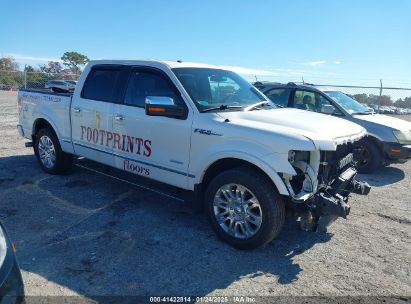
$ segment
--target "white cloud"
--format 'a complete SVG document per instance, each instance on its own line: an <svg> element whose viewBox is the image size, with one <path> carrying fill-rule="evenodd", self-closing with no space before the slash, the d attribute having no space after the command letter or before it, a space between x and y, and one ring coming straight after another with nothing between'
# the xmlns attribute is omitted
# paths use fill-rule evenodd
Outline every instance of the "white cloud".
<svg viewBox="0 0 411 304"><path fill-rule="evenodd" d="M338 65L342 63L339 61L334 61L334 64Z"/></svg>
<svg viewBox="0 0 411 304"><path fill-rule="evenodd" d="M266 76L278 76L278 73L271 71L259 69L242 67L238 66L221 66L221 68L233 71L239 74L246 75Z"/></svg>
<svg viewBox="0 0 411 304"><path fill-rule="evenodd" d="M328 62L324 60L320 60L318 61L314 61L304 62L303 65L310 66L314 67L321 66L327 63Z"/></svg>
<svg viewBox="0 0 411 304"><path fill-rule="evenodd" d="M5 54L2 56L7 57L12 57L18 62L33 62L37 63L42 62L54 61L61 62L61 59L57 58L41 57L26 55L17 54L9 53L10 54Z"/></svg>

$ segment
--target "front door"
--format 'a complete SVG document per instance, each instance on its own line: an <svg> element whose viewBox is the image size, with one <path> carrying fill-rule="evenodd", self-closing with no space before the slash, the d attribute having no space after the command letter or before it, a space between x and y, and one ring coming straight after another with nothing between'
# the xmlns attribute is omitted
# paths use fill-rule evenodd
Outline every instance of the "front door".
<svg viewBox="0 0 411 304"><path fill-rule="evenodd" d="M320 93L308 90L304 90L296 89L293 98L292 103L292 107L311 111L315 112L322 113L323 106L330 105L334 107L334 111L333 115L338 116L343 116L343 113L333 104L325 97Z"/></svg>
<svg viewBox="0 0 411 304"><path fill-rule="evenodd" d="M177 103L187 106L170 78L163 72L157 69L145 67L131 68L127 86L124 93L123 104L115 105L113 124L113 131L115 139L113 153L115 157L115 166L121 169L183 188L187 188L188 178L194 178L188 173L192 118L190 110L187 119L180 119L157 116L148 116L145 112L145 100L147 96L171 97Z"/></svg>

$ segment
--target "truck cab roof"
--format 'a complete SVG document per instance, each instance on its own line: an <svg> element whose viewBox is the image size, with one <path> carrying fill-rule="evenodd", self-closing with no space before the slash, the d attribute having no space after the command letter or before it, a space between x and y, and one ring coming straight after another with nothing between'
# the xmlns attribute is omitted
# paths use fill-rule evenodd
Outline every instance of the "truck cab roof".
<svg viewBox="0 0 411 304"><path fill-rule="evenodd" d="M157 66L161 65L170 69L177 68L209 68L225 70L230 70L226 67L213 65L201 63L191 62L187 62L179 60L175 61L166 61L150 59L143 60L93 60L89 62L90 67L91 66L102 64L107 64L130 65L140 65Z"/></svg>
<svg viewBox="0 0 411 304"><path fill-rule="evenodd" d="M296 88L313 90L317 90L321 91L321 90L311 84L297 84L293 82L283 83L275 82L259 81L258 81L253 83L254 86L259 89L276 88Z"/></svg>

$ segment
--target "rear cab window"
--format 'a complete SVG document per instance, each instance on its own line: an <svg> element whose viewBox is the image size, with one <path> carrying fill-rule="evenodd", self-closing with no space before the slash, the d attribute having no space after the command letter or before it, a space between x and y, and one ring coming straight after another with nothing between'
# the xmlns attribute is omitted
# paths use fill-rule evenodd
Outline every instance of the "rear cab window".
<svg viewBox="0 0 411 304"><path fill-rule="evenodd" d="M86 79L82 92L81 97L85 99L89 99L93 100L109 102L118 102L118 83L120 76L121 71L120 67L93 67Z"/></svg>

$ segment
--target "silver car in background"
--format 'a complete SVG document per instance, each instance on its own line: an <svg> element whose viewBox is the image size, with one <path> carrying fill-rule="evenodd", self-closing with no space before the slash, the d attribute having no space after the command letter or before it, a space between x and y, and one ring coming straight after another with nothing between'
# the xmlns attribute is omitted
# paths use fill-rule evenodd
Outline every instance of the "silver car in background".
<svg viewBox="0 0 411 304"><path fill-rule="evenodd" d="M383 165L388 165L392 163L402 163L411 159L411 122L399 119L388 115L376 114L349 96L341 92L337 91L320 90L311 85L298 85L294 83L285 84L265 82L258 82L253 84L260 90L275 104L280 107L290 107L332 115L344 119L348 120L364 127L368 131L368 136L360 141L358 146L362 151L357 160L357 168L359 172L364 173L376 172ZM395 113L394 110L387 106L379 106L380 113Z"/></svg>
<svg viewBox="0 0 411 304"><path fill-rule="evenodd" d="M75 81L67 80L50 80L45 83L45 87L46 89L50 89L55 92L70 92L74 91L76 84L76 82Z"/></svg>

